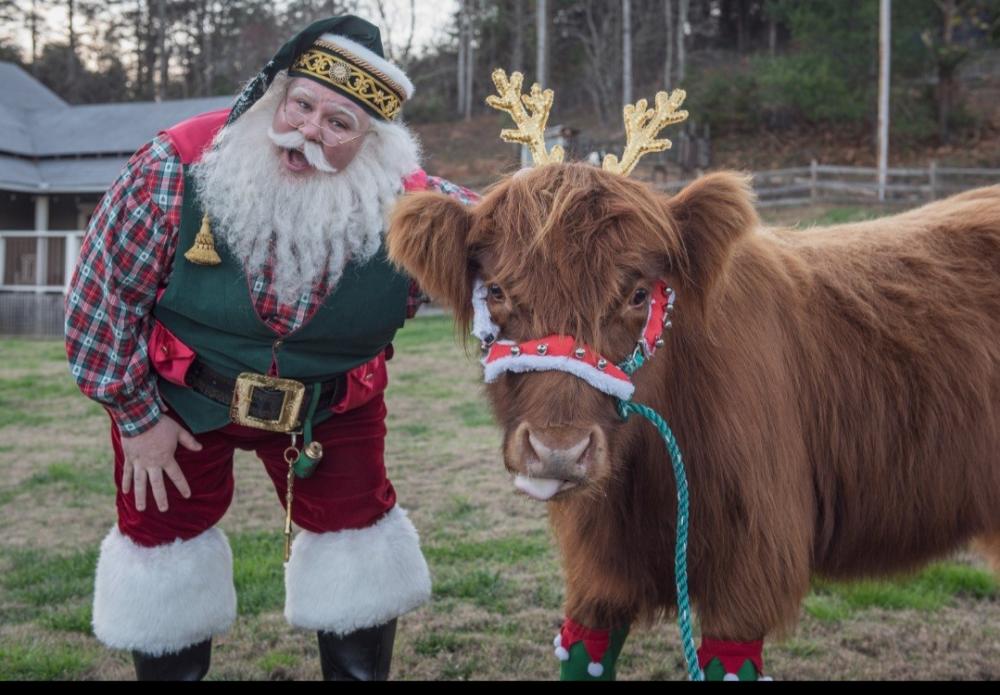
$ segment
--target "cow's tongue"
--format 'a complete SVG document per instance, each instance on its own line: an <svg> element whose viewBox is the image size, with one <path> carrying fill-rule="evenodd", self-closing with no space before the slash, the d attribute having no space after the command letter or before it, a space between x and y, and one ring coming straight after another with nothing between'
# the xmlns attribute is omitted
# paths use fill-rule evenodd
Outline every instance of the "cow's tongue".
<svg viewBox="0 0 1000 695"><path fill-rule="evenodd" d="M516 488L536 499L541 501L545 501L549 499L557 493L565 481L556 479L542 478L533 478L518 474L514 478L514 484Z"/></svg>

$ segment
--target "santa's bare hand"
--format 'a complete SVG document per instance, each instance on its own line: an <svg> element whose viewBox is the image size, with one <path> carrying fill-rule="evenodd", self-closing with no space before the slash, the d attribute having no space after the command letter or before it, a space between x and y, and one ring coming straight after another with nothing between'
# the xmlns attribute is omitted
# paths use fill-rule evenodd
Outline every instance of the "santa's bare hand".
<svg viewBox="0 0 1000 695"><path fill-rule="evenodd" d="M147 481L152 490L157 507L162 513L168 510L167 493L164 480L164 473L186 500L191 494L189 486L183 473L174 456L178 443L191 451L200 451L202 447L191 434L170 417L163 417L149 430L133 437L123 437L121 441L124 454L124 462L121 487L124 494L128 494L134 485L135 506L139 512L146 510Z"/></svg>

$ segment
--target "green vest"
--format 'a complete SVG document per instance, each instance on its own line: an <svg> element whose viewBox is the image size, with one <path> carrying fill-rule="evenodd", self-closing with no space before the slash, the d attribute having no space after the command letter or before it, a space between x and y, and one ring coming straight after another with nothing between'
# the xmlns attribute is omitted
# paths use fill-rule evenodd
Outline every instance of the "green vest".
<svg viewBox="0 0 1000 695"><path fill-rule="evenodd" d="M305 382L327 381L376 357L391 341L405 318L409 279L396 271L386 258L384 247L364 265L348 263L337 285L305 324L283 338L265 324L255 312L248 279L241 264L221 243L216 246L223 263L215 266L202 266L189 262L183 255L192 246L203 216L192 177L185 173L185 188L178 243L169 284L154 308L152 315L211 368L234 379L241 372L267 374L274 360L278 376ZM229 425L229 407L159 377L158 386L162 397L195 434ZM332 414L327 410L317 412L313 423L321 422Z"/></svg>

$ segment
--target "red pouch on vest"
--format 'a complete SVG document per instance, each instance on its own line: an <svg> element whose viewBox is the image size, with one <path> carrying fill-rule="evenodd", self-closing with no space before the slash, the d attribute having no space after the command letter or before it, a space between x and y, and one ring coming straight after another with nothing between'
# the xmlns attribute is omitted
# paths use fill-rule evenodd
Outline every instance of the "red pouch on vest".
<svg viewBox="0 0 1000 695"><path fill-rule="evenodd" d="M154 319L154 325L148 343L148 348L151 364L154 370L168 382L185 387L189 387L185 382L186 374L195 358L195 352L178 338L161 323ZM166 287L160 287L157 291L156 301L159 301L165 291Z"/></svg>
<svg viewBox="0 0 1000 695"><path fill-rule="evenodd" d="M333 413L343 413L354 409L366 404L386 389L388 381L388 376L386 366L386 354L384 351L371 360L347 372L346 377L346 392L343 398L335 405L331 409Z"/></svg>
<svg viewBox="0 0 1000 695"><path fill-rule="evenodd" d="M156 372L166 380L180 386L187 387L185 380L186 374L195 358L195 352L158 321L155 321L149 341L149 353L151 363Z"/></svg>

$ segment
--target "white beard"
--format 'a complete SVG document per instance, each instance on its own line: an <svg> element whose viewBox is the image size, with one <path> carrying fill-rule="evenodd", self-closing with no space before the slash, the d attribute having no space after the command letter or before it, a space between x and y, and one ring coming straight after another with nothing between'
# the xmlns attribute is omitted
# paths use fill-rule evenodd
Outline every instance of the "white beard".
<svg viewBox="0 0 1000 695"><path fill-rule="evenodd" d="M309 176L295 177L284 169L281 152L269 135L271 120L284 92L287 76L281 74L257 103L216 137L212 148L192 171L204 210L212 217L214 237L244 262L247 274L254 276L268 266L272 271L272 288L281 304L295 304L324 278L331 289L339 280L348 261L365 262L379 250L389 211L402 191L402 180L419 166L419 145L404 125L372 119L372 128L356 157L341 173L312 172ZM289 141L278 135L276 139L287 146Z"/></svg>

